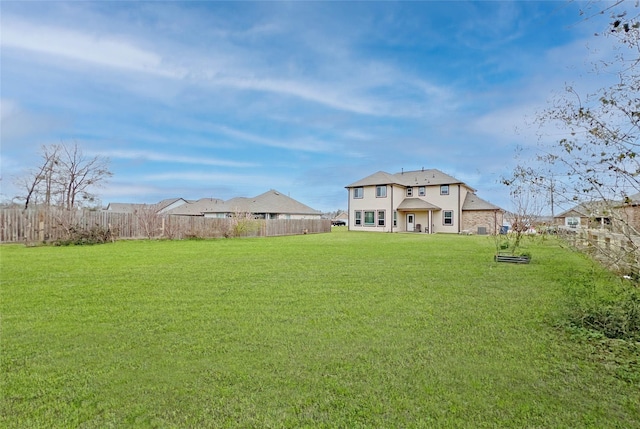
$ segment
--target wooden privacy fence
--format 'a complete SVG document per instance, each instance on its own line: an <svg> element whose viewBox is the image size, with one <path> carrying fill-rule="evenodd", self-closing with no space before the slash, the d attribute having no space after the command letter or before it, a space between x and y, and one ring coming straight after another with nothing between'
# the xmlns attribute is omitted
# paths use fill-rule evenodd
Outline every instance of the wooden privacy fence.
<svg viewBox="0 0 640 429"><path fill-rule="evenodd" d="M589 254L611 268L618 271L634 275L636 277L640 277L640 236L625 234L614 233L605 229L593 229L580 228L573 230L561 230L560 234L562 238L574 247Z"/></svg>
<svg viewBox="0 0 640 429"><path fill-rule="evenodd" d="M131 213L114 213L106 211L85 211L41 210L1 209L0 214L0 243L30 243L61 240L69 238L73 231L97 229L108 230L114 238L130 239L153 238L181 239L188 238L251 237L307 234L331 232L331 221L324 219L280 219L270 220L246 218L234 219L207 218L200 216L173 216L147 215L142 216Z"/></svg>

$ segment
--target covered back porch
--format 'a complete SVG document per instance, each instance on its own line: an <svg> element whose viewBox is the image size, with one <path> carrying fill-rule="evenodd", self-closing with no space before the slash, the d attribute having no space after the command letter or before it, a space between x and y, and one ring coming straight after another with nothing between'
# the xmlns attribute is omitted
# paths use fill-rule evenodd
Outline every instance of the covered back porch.
<svg viewBox="0 0 640 429"><path fill-rule="evenodd" d="M398 223L397 227L399 232L417 232L430 234L434 232L434 213L442 209L420 198L407 198L397 207L398 217Z"/></svg>

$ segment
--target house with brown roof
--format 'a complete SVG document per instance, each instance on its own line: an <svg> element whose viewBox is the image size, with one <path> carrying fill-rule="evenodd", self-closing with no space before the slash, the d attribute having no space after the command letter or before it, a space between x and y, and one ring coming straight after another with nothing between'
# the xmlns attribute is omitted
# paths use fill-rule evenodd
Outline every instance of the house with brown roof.
<svg viewBox="0 0 640 429"><path fill-rule="evenodd" d="M423 169L416 171L409 171L392 174L380 171L346 186L348 193L349 230L358 231L444 233L465 233L494 234L498 232L503 222L504 210L475 195L476 190L459 180L436 169Z"/></svg>
<svg viewBox="0 0 640 429"><path fill-rule="evenodd" d="M605 201L588 202L580 203L573 207L553 217L556 225L572 228L601 228L611 223L611 211L612 203Z"/></svg>

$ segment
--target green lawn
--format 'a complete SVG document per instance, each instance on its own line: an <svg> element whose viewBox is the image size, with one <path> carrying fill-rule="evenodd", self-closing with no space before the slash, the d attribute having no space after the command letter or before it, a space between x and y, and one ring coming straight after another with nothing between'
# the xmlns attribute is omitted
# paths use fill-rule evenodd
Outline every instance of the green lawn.
<svg viewBox="0 0 640 429"><path fill-rule="evenodd" d="M493 263L494 242L488 237L405 234L354 233L339 228L328 234L252 239L185 241L139 241L80 247L43 247L1 246L1 370L0 427L84 427L89 428L128 427L369 427L373 428L432 427L640 428L640 385L616 376L615 368L594 358L590 343L576 340L555 325L554 318L570 281L589 272L588 260L551 242L527 244L534 258L529 265Z"/></svg>

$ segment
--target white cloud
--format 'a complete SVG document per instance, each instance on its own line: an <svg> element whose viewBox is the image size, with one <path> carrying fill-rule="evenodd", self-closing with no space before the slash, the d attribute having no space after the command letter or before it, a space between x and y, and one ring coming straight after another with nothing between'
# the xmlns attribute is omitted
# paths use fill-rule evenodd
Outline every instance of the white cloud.
<svg viewBox="0 0 640 429"><path fill-rule="evenodd" d="M18 110L17 103L11 100L0 98L0 121L3 121L8 118L12 115Z"/></svg>
<svg viewBox="0 0 640 429"><path fill-rule="evenodd" d="M327 152L332 149L331 145L306 137L302 139L297 139L293 141L282 139L274 139L261 136L231 128L232 127L218 125L213 127L214 130L222 133L230 137L259 145L293 150L312 152Z"/></svg>
<svg viewBox="0 0 640 429"><path fill-rule="evenodd" d="M251 90L268 92L291 96L323 105L339 110L368 115L381 115L400 116L408 113L403 109L395 111L382 100L370 99L357 94L349 93L348 90L342 91L336 91L335 85L331 88L323 82L311 83L293 79L285 80L266 78L258 78L236 76L232 77L221 77L211 80L213 84L231 87L244 90Z"/></svg>
<svg viewBox="0 0 640 429"><path fill-rule="evenodd" d="M130 183L126 184L114 184L108 183L102 188L100 190L99 194L103 200L115 197L119 198L134 197L137 202L144 202L139 200L141 196L157 194L163 192L162 188L157 186L148 186Z"/></svg>
<svg viewBox="0 0 640 429"><path fill-rule="evenodd" d="M167 153L163 153L140 150L107 150L105 151L100 151L100 155L111 158L122 159L172 163L215 166L226 167L247 168L256 166L256 164L247 162L226 160L222 159L201 157L192 157Z"/></svg>
<svg viewBox="0 0 640 429"><path fill-rule="evenodd" d="M139 34L135 37L110 33L105 30L76 30L31 22L12 16L4 16L1 43L2 48L18 49L62 59L69 59L99 66L178 80L184 85L209 86L247 91L256 91L292 97L338 110L366 115L397 117L418 117L429 111L438 110L443 98L450 99L446 90L407 75L388 64L365 61L342 49L337 57L319 47L315 53L322 57L312 60L324 66L318 70L289 70L290 62L283 59L275 61L272 57L231 43L227 40L213 41L214 49L166 42L161 49L142 48L141 45L154 46L159 43L151 33ZM278 32L277 25L267 23L254 27L251 32L264 33ZM386 95L401 92L415 97L415 102L408 103L406 99L391 98ZM304 58L313 58L313 51L296 60L304 62ZM71 65L58 61L59 66L71 68ZM161 95L164 91L151 84ZM119 77L119 85L127 84ZM383 93L376 94L383 87Z"/></svg>
<svg viewBox="0 0 640 429"><path fill-rule="evenodd" d="M142 49L123 39L113 35L105 36L50 26L36 25L21 20L4 17L3 22L2 36L0 43L3 48L14 48L26 50L48 55L57 56L99 65L175 78L184 76L186 72L182 69L166 67L161 56L153 52Z"/></svg>
<svg viewBox="0 0 640 429"><path fill-rule="evenodd" d="M170 172L154 174L146 174L139 177L139 180L150 183L167 182L174 184L183 183L193 186L198 185L206 185L212 187L223 185L238 189L249 189L249 193L256 189L267 188L285 188L291 185L291 178L285 177L280 177L274 174L240 174L194 171L188 172Z"/></svg>
<svg viewBox="0 0 640 429"><path fill-rule="evenodd" d="M5 99L0 99L0 134L2 138L2 144L5 149L10 146L14 146L21 144L19 140L26 137L40 136L60 128L66 121L63 119L50 114L42 114L36 113L26 110L13 100Z"/></svg>

